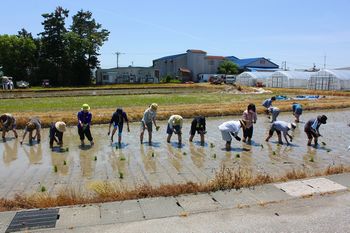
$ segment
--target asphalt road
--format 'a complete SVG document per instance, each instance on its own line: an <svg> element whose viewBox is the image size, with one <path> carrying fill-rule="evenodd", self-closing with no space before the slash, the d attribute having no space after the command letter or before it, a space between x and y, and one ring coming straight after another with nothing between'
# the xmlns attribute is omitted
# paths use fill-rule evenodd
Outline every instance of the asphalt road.
<svg viewBox="0 0 350 233"><path fill-rule="evenodd" d="M296 199L279 203L261 205L239 209L234 209L194 214L183 217L173 217L157 219L145 221L87 227L67 229L65 232L83 233L108 232L176 232L319 232L350 232L350 225L349 221L350 215L350 192L342 192L340 193L323 195L306 198ZM58 230L40 231L41 232L59 232L63 229Z"/></svg>

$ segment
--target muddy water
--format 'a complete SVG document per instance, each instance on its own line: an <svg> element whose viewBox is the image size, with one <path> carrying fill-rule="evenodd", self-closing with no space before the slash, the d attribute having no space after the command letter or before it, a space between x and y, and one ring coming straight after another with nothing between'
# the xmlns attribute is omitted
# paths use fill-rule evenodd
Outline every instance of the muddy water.
<svg viewBox="0 0 350 233"><path fill-rule="evenodd" d="M86 146L81 149L76 127L68 128L64 136L64 146L69 148L69 152L50 151L48 143L48 130L44 129L42 133L42 143L29 146L27 141L21 146L18 139L14 139L11 132L6 136L10 139L5 143L0 142L0 154L2 158L0 162L0 197L9 197L16 193L30 193L39 191L43 185L48 192L55 193L68 185L84 191L96 181L114 181L123 188L132 188L140 184L148 184L156 186L161 184L184 183L188 181L203 182L210 180L221 166L249 168L254 172L264 172L274 175L282 174L292 169L304 169L312 171L324 168L330 165L350 165L350 152L346 150L350 143L350 126L348 128L350 109L340 111L327 111L328 124L321 126L320 131L323 136L319 141L321 145L317 148L306 146L307 139L302 127L308 119L318 116L316 112L307 112L302 115L302 121L294 132L293 146L277 145L277 134L267 144L265 140L270 124L265 116L259 115L258 121L254 127L253 144L249 145L234 140L232 144L233 148L229 153L224 150L225 143L221 138L221 134L216 126L227 120L236 119L239 117L207 118L207 127L206 144L200 147L199 136L196 135L193 143L188 143L188 134L190 127L190 120L185 120L183 131L183 146L178 149L176 134L172 138L172 143L166 143L166 122L159 122L161 129L153 134L153 146L146 144L140 145L139 140L140 124L136 123L131 124L131 133L124 132L122 148L116 150L116 144L111 144L107 135L107 125L98 125L92 126L92 133L96 144L92 147ZM286 113L279 116L279 120L292 121L294 116ZM144 142L149 141L146 133ZM18 131L21 136L23 131Z"/></svg>

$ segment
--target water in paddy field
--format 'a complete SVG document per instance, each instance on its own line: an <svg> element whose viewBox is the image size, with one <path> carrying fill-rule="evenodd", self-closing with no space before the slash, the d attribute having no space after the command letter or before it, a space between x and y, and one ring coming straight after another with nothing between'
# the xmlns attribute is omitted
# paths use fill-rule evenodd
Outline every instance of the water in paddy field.
<svg viewBox="0 0 350 233"><path fill-rule="evenodd" d="M264 142L270 126L265 115L259 115L258 120L254 127L253 144L248 145L233 139L232 144L233 149L229 153L224 150L225 144L217 127L223 122L229 120L238 120L239 116L216 118L207 118L207 127L206 142L204 146L200 146L198 134L192 143L188 142L191 119L185 119L183 129L183 147L178 149L177 140L177 135L173 135L171 144L166 143L166 122L157 122L161 127L160 131L153 133L153 146L148 145L148 135L146 130L143 146L139 143L140 122L130 124L130 134L124 126L122 149L116 149L116 143L111 144L107 134L109 125L93 125L91 129L95 143L93 147L81 148L76 126L68 128L64 135L64 146L70 149L66 152L53 152L49 149L48 136L48 129L42 130L42 143L28 146L28 137L21 147L18 139L14 139L11 131L7 136L9 139L6 143L0 142L0 181L0 197L10 197L16 193L30 193L40 191L42 186L51 193L56 193L66 186L84 190L95 181L113 181L122 187L131 189L140 184L148 184L153 185L183 183L190 181L195 182L205 182L211 179L222 166L247 168L256 173L265 172L274 175L282 175L293 169L305 169L312 171L325 168L330 165L350 165L350 153L347 149L350 144L350 129L347 125L349 121L350 109L332 111L304 112L294 134L293 146L278 146L276 133L271 139L269 143ZM327 114L328 118L327 124L320 127L320 131L323 137L319 138L320 147L316 148L306 146L307 138L303 130L305 122L321 113ZM292 122L294 118L291 113L281 113L278 119ZM20 138L24 132L18 130ZM238 136L242 137L242 130ZM118 135L115 135L115 143Z"/></svg>

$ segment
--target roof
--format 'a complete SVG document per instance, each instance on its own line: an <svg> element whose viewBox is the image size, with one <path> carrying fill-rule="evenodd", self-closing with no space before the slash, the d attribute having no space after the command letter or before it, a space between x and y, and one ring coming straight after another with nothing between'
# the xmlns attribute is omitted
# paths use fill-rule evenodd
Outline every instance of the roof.
<svg viewBox="0 0 350 233"><path fill-rule="evenodd" d="M185 52L199 53L203 53L205 54L208 53L202 50L193 49L189 49Z"/></svg>
<svg viewBox="0 0 350 233"><path fill-rule="evenodd" d="M269 72L278 71L281 69L277 68L267 68L251 67L247 67L248 70L252 72Z"/></svg>
<svg viewBox="0 0 350 233"><path fill-rule="evenodd" d="M153 62L156 61L160 60L164 60L173 59L181 56L186 55L186 53L182 53L180 54L172 55L163 57L153 60Z"/></svg>
<svg viewBox="0 0 350 233"><path fill-rule="evenodd" d="M271 76L274 72L245 72L241 73L241 74L237 76L237 79L242 78L240 77L245 76L247 75L251 77L252 78L259 79L270 78Z"/></svg>
<svg viewBox="0 0 350 233"><path fill-rule="evenodd" d="M226 58L223 56L206 56L205 59L211 59L216 60L214 59L221 60L222 60Z"/></svg>
<svg viewBox="0 0 350 233"><path fill-rule="evenodd" d="M280 76L284 76L288 78L289 79L309 79L311 76L312 75L316 73L317 72L312 72L294 71L277 71L272 74L272 77Z"/></svg>
<svg viewBox="0 0 350 233"><path fill-rule="evenodd" d="M343 80L350 80L350 70L331 70L325 69L327 70L322 70L318 72L313 75L314 76L329 75L333 75L337 78Z"/></svg>
<svg viewBox="0 0 350 233"><path fill-rule="evenodd" d="M262 59L267 61L273 65L274 66L270 68L276 68L280 67L278 65L263 57L252 58L240 59L234 56L228 56L230 57L225 57L229 60L230 60L236 64L241 68L245 68L249 66L249 64L251 64ZM256 67L258 66L253 66ZM264 68L266 68L265 66Z"/></svg>

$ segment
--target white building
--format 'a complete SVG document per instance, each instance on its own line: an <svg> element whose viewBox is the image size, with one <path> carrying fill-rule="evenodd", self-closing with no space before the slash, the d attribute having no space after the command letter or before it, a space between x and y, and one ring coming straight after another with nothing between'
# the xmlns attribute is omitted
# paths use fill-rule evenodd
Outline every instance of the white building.
<svg viewBox="0 0 350 233"><path fill-rule="evenodd" d="M350 70L326 70L328 69L314 73L310 78L310 80L308 85L309 89L318 90L350 90Z"/></svg>
<svg viewBox="0 0 350 233"><path fill-rule="evenodd" d="M243 72L236 77L236 83L241 85L248 86L256 86L257 84L257 82L259 82L266 86L268 81L268 80L274 72Z"/></svg>
<svg viewBox="0 0 350 233"><path fill-rule="evenodd" d="M159 83L159 72L154 69L155 68L149 67L121 67L117 68L105 69L100 69L96 70L96 84L112 84L133 83Z"/></svg>
<svg viewBox="0 0 350 233"><path fill-rule="evenodd" d="M272 74L270 79L268 81L267 85L268 87L281 88L308 88L309 78L310 80L311 75L315 73L316 72L312 72L292 71L277 71Z"/></svg>

